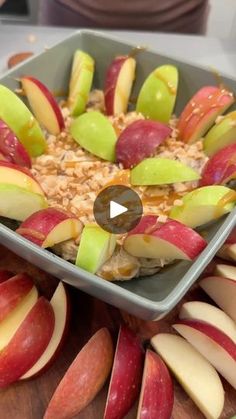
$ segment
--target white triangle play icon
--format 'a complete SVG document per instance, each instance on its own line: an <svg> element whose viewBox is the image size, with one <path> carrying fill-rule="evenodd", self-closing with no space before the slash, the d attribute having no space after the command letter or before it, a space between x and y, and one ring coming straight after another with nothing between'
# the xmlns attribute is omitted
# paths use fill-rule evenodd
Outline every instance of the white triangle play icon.
<svg viewBox="0 0 236 419"><path fill-rule="evenodd" d="M128 208L124 207L126 206L121 205L114 201L110 201L110 217L111 219L116 217L128 211Z"/></svg>

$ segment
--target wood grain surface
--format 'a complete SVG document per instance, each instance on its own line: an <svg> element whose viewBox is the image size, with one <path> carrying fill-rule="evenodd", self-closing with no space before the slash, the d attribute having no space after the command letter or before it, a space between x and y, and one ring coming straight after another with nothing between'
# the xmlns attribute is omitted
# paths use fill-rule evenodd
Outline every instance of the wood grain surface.
<svg viewBox="0 0 236 419"><path fill-rule="evenodd" d="M75 289L68 287L71 299L71 321L68 336L59 356L49 370L39 377L13 385L6 389L0 391L0 419L42 419L47 405L55 389L66 370L79 351L95 331L103 326L107 326L115 339L121 322L125 322L140 335L147 347L150 337L161 331L171 331L171 325L177 317L179 307L182 303L164 319L158 322L145 322L106 304ZM9 269L15 273L22 272L28 272L33 278L41 293L50 299L57 284L57 280L0 246L0 268ZM175 393L175 399L172 419L200 419L204 417L174 379ZM107 384L89 406L75 417L79 419L102 419L108 386ZM223 380L226 395L225 400L225 406L222 419L229 419L236 413L236 391ZM196 299L207 301L206 295L195 285L185 297L185 301ZM136 419L137 403L126 417L126 419Z"/></svg>

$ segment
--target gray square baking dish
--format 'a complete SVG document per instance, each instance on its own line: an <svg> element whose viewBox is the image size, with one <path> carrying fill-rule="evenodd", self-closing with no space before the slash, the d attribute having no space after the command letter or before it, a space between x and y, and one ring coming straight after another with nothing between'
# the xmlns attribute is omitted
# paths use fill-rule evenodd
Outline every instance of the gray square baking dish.
<svg viewBox="0 0 236 419"><path fill-rule="evenodd" d="M155 275L118 283L111 283L74 266L48 251L40 248L18 235L4 224L0 223L0 243L25 259L75 287L80 289L117 307L146 320L157 320L169 312L179 301L193 284L221 246L236 223L236 208L229 215L210 225L204 230L208 245L198 258L193 262L182 261L168 267ZM113 59L115 55L128 54L135 45L122 42L97 32L82 30L75 33L64 41L35 57L18 66L7 73L0 79L0 83L12 89L18 88L17 78L27 74L37 77L53 91L66 91L68 84L73 54L76 49L80 48L92 55L96 62L96 71L94 83L95 88L102 88L104 76L108 63ZM210 71L156 53L146 49L137 55L137 77L134 88L134 96L136 95L145 77L156 67L163 64L174 64L179 68L180 81L175 112L177 115L192 95L202 86L215 83L214 75ZM235 92L236 89L236 80L222 76L222 81Z"/></svg>

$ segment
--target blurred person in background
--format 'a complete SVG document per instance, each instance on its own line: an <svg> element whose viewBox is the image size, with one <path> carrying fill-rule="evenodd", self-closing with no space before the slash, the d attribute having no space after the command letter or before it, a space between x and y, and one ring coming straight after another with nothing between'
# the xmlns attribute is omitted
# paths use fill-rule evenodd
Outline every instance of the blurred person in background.
<svg viewBox="0 0 236 419"><path fill-rule="evenodd" d="M208 14L208 0L40 0L40 23L46 25L68 26L94 28L121 29L173 32L192 33L205 33Z"/></svg>

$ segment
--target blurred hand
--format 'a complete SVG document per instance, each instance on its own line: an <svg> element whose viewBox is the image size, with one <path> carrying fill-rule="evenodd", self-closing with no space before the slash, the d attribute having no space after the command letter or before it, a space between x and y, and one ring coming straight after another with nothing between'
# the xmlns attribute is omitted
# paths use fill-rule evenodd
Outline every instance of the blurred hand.
<svg viewBox="0 0 236 419"><path fill-rule="evenodd" d="M5 1L6 0L0 0L0 8L2 6Z"/></svg>

